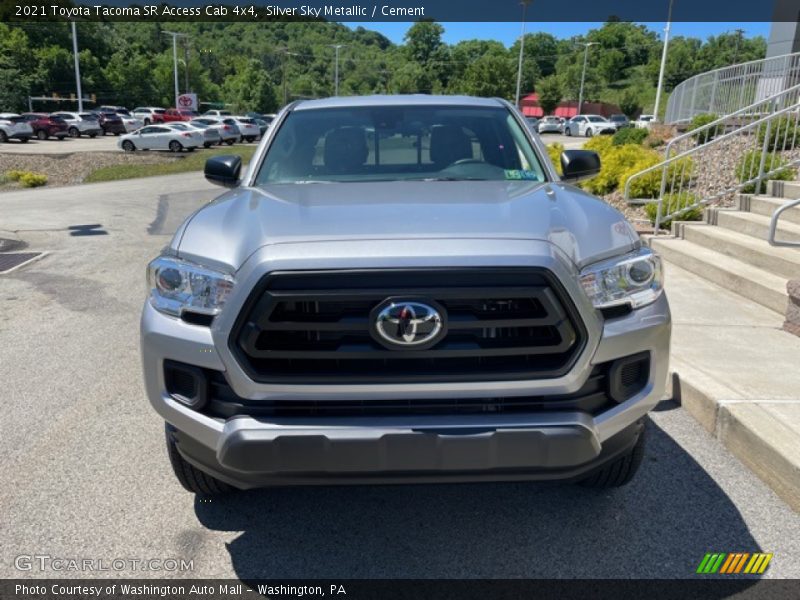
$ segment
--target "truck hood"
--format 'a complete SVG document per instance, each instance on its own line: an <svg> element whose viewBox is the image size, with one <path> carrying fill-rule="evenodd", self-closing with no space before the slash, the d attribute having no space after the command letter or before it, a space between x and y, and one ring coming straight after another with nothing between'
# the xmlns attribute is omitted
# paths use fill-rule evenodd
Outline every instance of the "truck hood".
<svg viewBox="0 0 800 600"><path fill-rule="evenodd" d="M182 257L208 258L237 270L252 253L264 245L330 241L420 239L511 239L548 241L556 246L579 267L589 263L633 249L638 242L638 235L621 213L604 202L570 185L521 181L476 181L406 182L320 183L275 185L237 188L219 197L193 214L176 233L172 246Z"/></svg>

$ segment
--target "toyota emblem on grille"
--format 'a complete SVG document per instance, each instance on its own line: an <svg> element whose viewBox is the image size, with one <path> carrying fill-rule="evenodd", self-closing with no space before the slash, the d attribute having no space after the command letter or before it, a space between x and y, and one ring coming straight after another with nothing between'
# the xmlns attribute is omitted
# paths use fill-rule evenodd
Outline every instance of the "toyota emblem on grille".
<svg viewBox="0 0 800 600"><path fill-rule="evenodd" d="M389 298L380 304L373 312L372 320L377 339L384 345L391 348L419 349L433 345L442 337L445 323L443 310L432 302L401 300Z"/></svg>

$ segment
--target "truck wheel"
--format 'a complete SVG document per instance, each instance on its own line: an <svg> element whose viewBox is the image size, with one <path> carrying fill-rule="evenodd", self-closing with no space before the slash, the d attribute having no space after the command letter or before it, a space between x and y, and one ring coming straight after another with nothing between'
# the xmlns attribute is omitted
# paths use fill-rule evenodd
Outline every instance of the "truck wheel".
<svg viewBox="0 0 800 600"><path fill-rule="evenodd" d="M178 141L174 140L169 143L169 150L174 153L180 152L182 150L182 146Z"/></svg>
<svg viewBox="0 0 800 600"><path fill-rule="evenodd" d="M232 491L231 486L199 470L185 460L179 453L173 434L174 429L169 425L165 423L165 432L168 455L175 475L182 486L188 491L197 494L209 496L214 495L221 495Z"/></svg>
<svg viewBox="0 0 800 600"><path fill-rule="evenodd" d="M36 134L37 139L41 140L42 141L47 140L48 137L48 133L44 130L39 130Z"/></svg>
<svg viewBox="0 0 800 600"><path fill-rule="evenodd" d="M632 480L641 465L643 459L645 448L646 427L643 427L638 439L633 448L623 455L602 466L586 478L578 482L583 487L598 489L604 489L624 486Z"/></svg>
<svg viewBox="0 0 800 600"><path fill-rule="evenodd" d="M70 137L77 138L81 137L80 136L80 131L75 127L71 127L68 131Z"/></svg>

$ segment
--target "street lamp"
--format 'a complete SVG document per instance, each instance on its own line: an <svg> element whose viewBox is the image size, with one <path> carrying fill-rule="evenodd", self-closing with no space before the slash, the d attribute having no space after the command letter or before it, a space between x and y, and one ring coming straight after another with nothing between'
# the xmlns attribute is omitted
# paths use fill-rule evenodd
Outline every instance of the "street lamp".
<svg viewBox="0 0 800 600"><path fill-rule="evenodd" d="M78 101L78 111L83 113L83 99L81 85L81 81L79 63L79 59L77 39L76 23L73 19L71 23L72 40L74 60L74 67Z"/></svg>
<svg viewBox="0 0 800 600"><path fill-rule="evenodd" d="M337 96L339 95L339 50L347 45L341 44L331 44L329 46L335 49L335 91L334 95Z"/></svg>
<svg viewBox="0 0 800 600"><path fill-rule="evenodd" d="M187 34L167 31L163 31L160 33L167 35L171 35L173 42L173 51L174 73L175 104L176 109L178 106L179 88L178 69L177 46L177 37L188 37Z"/></svg>
<svg viewBox="0 0 800 600"><path fill-rule="evenodd" d="M588 52L589 48L593 45L598 45L598 42L579 42L579 45L583 45L585 48L583 65L577 110L577 114L580 115L582 111L583 96L585 79L588 57Z"/></svg>
<svg viewBox="0 0 800 600"><path fill-rule="evenodd" d="M277 50L283 54L282 63L282 76L283 98L283 105L285 106L288 102L287 82L286 77L286 56L299 56L299 54L294 52L290 52L287 48L280 48Z"/></svg>
<svg viewBox="0 0 800 600"><path fill-rule="evenodd" d="M673 0L669 0L668 17L664 32L664 39L661 62L658 81L656 97L655 102L653 122L659 122L659 109L666 63L670 29L671 27L671 19L673 4Z"/></svg>
<svg viewBox="0 0 800 600"><path fill-rule="evenodd" d="M518 61L518 68L515 99L515 104L519 109L520 103L521 84L523 61L525 27L525 18L527 6L533 1L531 0L521 0L522 12L521 32L520 41L520 49Z"/></svg>

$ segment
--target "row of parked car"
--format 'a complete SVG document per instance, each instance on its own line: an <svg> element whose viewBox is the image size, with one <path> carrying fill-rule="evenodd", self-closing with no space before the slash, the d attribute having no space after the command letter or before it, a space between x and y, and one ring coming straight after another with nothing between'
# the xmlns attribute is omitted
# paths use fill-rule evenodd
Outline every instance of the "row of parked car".
<svg viewBox="0 0 800 600"><path fill-rule="evenodd" d="M597 134L612 134L625 127L648 127L653 119L653 115L642 115L637 121L631 121L625 114L615 114L607 118L600 115L587 114L583 115L577 115L568 120L562 117L552 116L545 116L540 119L535 117L526 117L529 124L534 130L541 134L546 133L557 133L569 136L580 136L591 137Z"/></svg>
<svg viewBox="0 0 800 600"><path fill-rule="evenodd" d="M117 146L127 151L142 149L160 149L176 151L217 144L255 141L263 135L275 115L264 115L257 113L249 113L244 116L236 116L225 110L210 110L202 115L190 110L153 107L138 107L131 111L121 106L102 106L95 110L84 112L63 111L51 113L32 112L19 114L13 113L0 113L0 143L16 140L24 143L34 137L40 140L87 137L92 138L109 134L121 136Z"/></svg>

